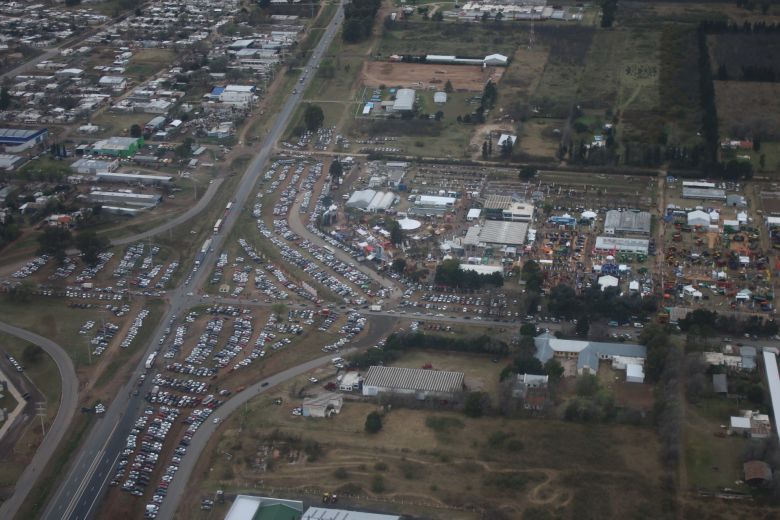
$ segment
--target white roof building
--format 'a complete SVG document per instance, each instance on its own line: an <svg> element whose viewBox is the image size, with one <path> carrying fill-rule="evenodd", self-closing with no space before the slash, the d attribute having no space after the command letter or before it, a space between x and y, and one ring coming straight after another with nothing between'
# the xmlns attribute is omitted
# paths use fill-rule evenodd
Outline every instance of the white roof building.
<svg viewBox="0 0 780 520"><path fill-rule="evenodd" d="M467 221L471 221L478 220L480 217L481 213L481 209L477 208L473 208L468 211L466 218Z"/></svg>
<svg viewBox="0 0 780 520"><path fill-rule="evenodd" d="M416 97L416 93L413 89L403 88L396 91L396 98L393 104L392 111L409 111L413 110Z"/></svg>
<svg viewBox="0 0 780 520"><path fill-rule="evenodd" d="M517 138L517 135L505 134L502 133L499 138L497 144L498 148L500 149L504 144L508 139L513 147L516 142Z"/></svg>
<svg viewBox="0 0 780 520"><path fill-rule="evenodd" d="M434 93L434 103L439 104L443 104L447 102L447 94L448 93L439 91Z"/></svg>
<svg viewBox="0 0 780 520"><path fill-rule="evenodd" d="M501 54L493 54L486 56L483 60L483 64L487 66L506 66L508 63L508 58Z"/></svg>
<svg viewBox="0 0 780 520"><path fill-rule="evenodd" d="M619 282L618 278L610 275L606 275L599 277L598 282L599 287L603 291L609 287L618 287Z"/></svg>
<svg viewBox="0 0 780 520"><path fill-rule="evenodd" d="M687 213L687 222L689 226L710 226L710 216L707 212L700 210L695 210Z"/></svg>

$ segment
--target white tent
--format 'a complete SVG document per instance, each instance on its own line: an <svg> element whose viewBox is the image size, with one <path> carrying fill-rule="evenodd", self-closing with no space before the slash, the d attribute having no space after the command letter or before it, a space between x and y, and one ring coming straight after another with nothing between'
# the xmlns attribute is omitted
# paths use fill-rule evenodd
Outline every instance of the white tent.
<svg viewBox="0 0 780 520"><path fill-rule="evenodd" d="M609 287L617 287L619 282L618 278L610 275L606 275L599 277L598 282L599 287L603 291Z"/></svg>
<svg viewBox="0 0 780 520"><path fill-rule="evenodd" d="M687 222L689 226L710 226L710 218L709 214L701 210L695 210L687 214Z"/></svg>

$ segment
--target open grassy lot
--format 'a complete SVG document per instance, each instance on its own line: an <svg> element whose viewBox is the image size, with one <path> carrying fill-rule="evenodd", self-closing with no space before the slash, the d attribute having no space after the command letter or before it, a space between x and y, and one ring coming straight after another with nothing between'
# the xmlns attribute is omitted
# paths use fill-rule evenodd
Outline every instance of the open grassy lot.
<svg viewBox="0 0 780 520"><path fill-rule="evenodd" d="M662 472L657 462L655 435L648 429L618 426L583 425L541 420L470 419L455 413L395 409L384 416L382 431L374 435L364 433L365 415L377 408L373 403L346 401L340 415L327 421L290 416L289 405L273 406L274 395L258 399L246 412L229 419L206 467L208 472L196 477L204 494L211 494L217 488L236 490L252 487L279 495L315 496L324 491L337 491L342 503L410 514L425 512L426 517L447 519L496 518L520 518L528 508L539 509L553 517L590 518L619 517L630 513L637 518L670 518L663 508L664 496L658 482ZM188 511L197 519L197 511Z"/></svg>
<svg viewBox="0 0 780 520"><path fill-rule="evenodd" d="M728 81L714 81L719 122L719 129L722 135L738 139L748 136L761 135L765 141L772 140L780 140L780 121L777 116L780 112L780 83Z"/></svg>
<svg viewBox="0 0 780 520"><path fill-rule="evenodd" d="M100 137L123 136L127 137L133 124L137 124L142 127L150 120L154 115L138 113L122 113L112 112L105 110L92 120L92 124L99 126L101 130L96 135Z"/></svg>
<svg viewBox="0 0 780 520"><path fill-rule="evenodd" d="M457 122L457 118L473 112L476 106L473 102L473 94L457 92L448 95L448 101L443 105L433 104L433 91L418 91L417 100L420 113L433 114L442 110L443 116L440 121L416 118L407 120L401 119L359 118L352 119L349 134L355 138L362 138L385 135L399 138L391 144L410 154L425 156L440 156L462 157L469 155L470 138L475 128L471 125Z"/></svg>
<svg viewBox="0 0 780 520"><path fill-rule="evenodd" d="M375 55L385 57L395 54L435 54L482 57L495 52L510 56L514 55L517 47L528 43L528 25L516 23L489 23L485 24L467 23L442 23L419 21L402 21L394 24L394 30L384 30Z"/></svg>
<svg viewBox="0 0 780 520"><path fill-rule="evenodd" d="M175 56L175 51L168 49L158 49L151 48L147 49L138 49L134 51L126 69L126 73L129 78L139 82L145 81L164 68L170 65Z"/></svg>
<svg viewBox="0 0 780 520"><path fill-rule="evenodd" d="M780 35L775 33L741 33L732 33L716 34L708 37L713 76L717 77L719 71L727 76L719 79L727 79L738 80L745 79L745 69L749 67L762 67L773 71L776 76L780 74L780 66L776 58L780 50Z"/></svg>

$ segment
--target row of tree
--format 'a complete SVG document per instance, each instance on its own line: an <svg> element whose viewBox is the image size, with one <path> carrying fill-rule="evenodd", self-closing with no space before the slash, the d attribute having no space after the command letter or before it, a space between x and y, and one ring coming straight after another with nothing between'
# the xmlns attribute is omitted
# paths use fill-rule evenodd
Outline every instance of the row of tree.
<svg viewBox="0 0 780 520"><path fill-rule="evenodd" d="M345 41L349 43L355 43L367 39L372 33L376 15L381 5L381 0L355 0L345 5L344 10L345 21L342 36Z"/></svg>
<svg viewBox="0 0 780 520"><path fill-rule="evenodd" d="M350 367L365 369L373 365L383 365L395 361L404 351L424 349L457 352L486 354L502 356L506 355L509 349L506 343L486 335L474 337L455 337L425 334L421 332L414 333L395 333L390 335L381 349L372 348L363 353L356 354L350 358Z"/></svg>
<svg viewBox="0 0 780 520"><path fill-rule="evenodd" d="M478 273L474 271L461 269L459 260L455 259L449 259L441 262L437 265L435 275L435 284L462 289L479 289L486 285L501 287L504 282L503 274L497 272L487 275Z"/></svg>
<svg viewBox="0 0 780 520"><path fill-rule="evenodd" d="M82 231L74 238L69 229L57 226L45 228L43 232L38 238L39 247L36 254L52 256L60 265L64 262L68 249L75 247L81 251L84 262L88 265L95 265L99 259L99 254L107 250L110 246L110 240L103 236L99 236L95 231L91 230Z"/></svg>

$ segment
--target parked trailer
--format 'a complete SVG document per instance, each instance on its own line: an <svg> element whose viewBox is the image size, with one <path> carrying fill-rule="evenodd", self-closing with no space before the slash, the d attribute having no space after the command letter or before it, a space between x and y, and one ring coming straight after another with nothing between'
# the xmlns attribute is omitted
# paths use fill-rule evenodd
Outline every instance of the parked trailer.
<svg viewBox="0 0 780 520"><path fill-rule="evenodd" d="M212 239L211 240L210 238L205 240L200 251L202 253L207 253L211 247Z"/></svg>

